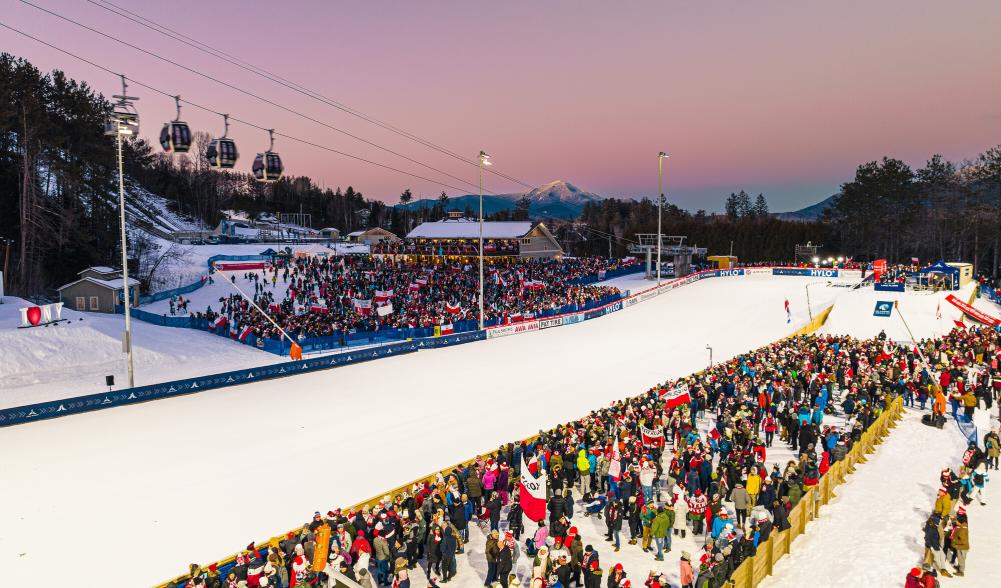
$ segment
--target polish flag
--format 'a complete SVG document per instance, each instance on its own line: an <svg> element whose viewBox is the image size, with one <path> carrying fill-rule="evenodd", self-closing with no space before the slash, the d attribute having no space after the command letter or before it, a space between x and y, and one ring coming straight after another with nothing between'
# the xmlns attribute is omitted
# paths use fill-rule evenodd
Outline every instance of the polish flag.
<svg viewBox="0 0 1001 588"><path fill-rule="evenodd" d="M544 519L546 514L546 504L547 474L543 469L537 478L532 475L522 455L521 468L521 477L519 487L519 500L524 513L529 519L536 522Z"/></svg>
<svg viewBox="0 0 1001 588"><path fill-rule="evenodd" d="M366 316L370 314L372 309L372 301L369 299L364 300L360 299L352 299L352 305L354 309L359 315Z"/></svg>
<svg viewBox="0 0 1001 588"><path fill-rule="evenodd" d="M688 384L682 384L670 390L665 391L662 395L665 401L665 410L671 409L689 402L691 399Z"/></svg>
<svg viewBox="0 0 1001 588"><path fill-rule="evenodd" d="M664 447L664 436L663 429L649 429L641 425L642 444L647 447Z"/></svg>
<svg viewBox="0 0 1001 588"><path fill-rule="evenodd" d="M445 335L449 335L454 333L453 325L454 324L450 323L440 325L440 334L444 336Z"/></svg>
<svg viewBox="0 0 1001 588"><path fill-rule="evenodd" d="M377 304L385 302L390 298L394 296L393 290L389 290L385 291L376 290L374 294L374 300Z"/></svg>
<svg viewBox="0 0 1001 588"><path fill-rule="evenodd" d="M214 322L213 325L216 328L224 328L228 322L227 318L221 314Z"/></svg>
<svg viewBox="0 0 1001 588"><path fill-rule="evenodd" d="M445 310L450 314L457 314L461 312L461 307L457 304L454 305L446 302Z"/></svg>
<svg viewBox="0 0 1001 588"><path fill-rule="evenodd" d="M243 327L239 335L239 339L241 342L245 341L252 331L251 327L249 325Z"/></svg>
<svg viewBox="0 0 1001 588"><path fill-rule="evenodd" d="M621 461L619 449L619 441L617 434L612 447L612 453L609 466L608 473L616 482L621 478Z"/></svg>

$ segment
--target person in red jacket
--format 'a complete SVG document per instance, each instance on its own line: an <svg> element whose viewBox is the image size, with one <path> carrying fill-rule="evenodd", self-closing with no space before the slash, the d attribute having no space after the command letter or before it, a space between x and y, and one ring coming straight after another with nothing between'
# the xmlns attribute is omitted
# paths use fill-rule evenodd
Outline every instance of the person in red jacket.
<svg viewBox="0 0 1001 588"><path fill-rule="evenodd" d="M921 570L916 567L911 569L905 580L904 588L922 588L921 579Z"/></svg>

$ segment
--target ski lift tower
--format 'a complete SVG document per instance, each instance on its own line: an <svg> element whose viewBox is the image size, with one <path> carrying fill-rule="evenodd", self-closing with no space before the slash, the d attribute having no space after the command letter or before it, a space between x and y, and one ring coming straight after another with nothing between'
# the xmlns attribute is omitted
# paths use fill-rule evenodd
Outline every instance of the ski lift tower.
<svg viewBox="0 0 1001 588"><path fill-rule="evenodd" d="M815 264L818 250L824 246L822 245L813 245L811 241L809 241L804 245L795 244L795 262L797 263Z"/></svg>
<svg viewBox="0 0 1001 588"><path fill-rule="evenodd" d="M685 236L679 236L661 235L660 244L661 258L668 257L673 258L674 276L682 276L690 273L693 255L704 255L708 252L706 248L695 247L684 244ZM636 234L637 242L630 245L629 249L632 254L645 256L646 264L646 279L655 279L655 272L652 272L652 261L658 249L657 233L649 234Z"/></svg>

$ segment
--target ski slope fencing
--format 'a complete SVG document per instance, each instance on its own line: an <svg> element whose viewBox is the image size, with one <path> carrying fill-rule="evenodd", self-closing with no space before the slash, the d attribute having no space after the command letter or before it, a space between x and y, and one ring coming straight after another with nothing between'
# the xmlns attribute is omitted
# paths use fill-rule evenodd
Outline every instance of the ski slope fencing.
<svg viewBox="0 0 1001 588"><path fill-rule="evenodd" d="M440 337L427 336L371 348L247 369L231 371L198 377L9 408L0 410L0 427L18 425L40 420L65 416L242 384L261 379L283 377L427 349L432 349L579 323L619 311L691 283L710 278L732 278L750 275L802 276L860 278L861 272L799 268L742 268L726 270L709 270L698 272L631 294L592 309L568 313L506 325L501 325ZM805 334L819 327L829 312L829 308L794 334Z"/></svg>
<svg viewBox="0 0 1001 588"><path fill-rule="evenodd" d="M865 455L871 455L901 418L903 410L902 397L896 397L870 427L864 432L860 441L856 443L843 459L833 463L827 473L821 477L817 485L806 491L788 516L789 529L782 531L773 528L768 540L758 545L755 555L748 557L732 573L727 586L734 588L754 588L773 572L774 563L790 552L791 545L798 536L806 532L807 523L820 516L820 508L836 497L835 488L845 482L846 475L854 472L855 463L866 463Z"/></svg>

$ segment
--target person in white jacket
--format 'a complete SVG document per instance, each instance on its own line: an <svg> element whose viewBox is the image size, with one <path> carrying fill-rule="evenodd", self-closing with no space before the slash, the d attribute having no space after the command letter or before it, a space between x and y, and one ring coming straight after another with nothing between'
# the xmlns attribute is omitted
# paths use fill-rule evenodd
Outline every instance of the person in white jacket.
<svg viewBox="0 0 1001 588"><path fill-rule="evenodd" d="M674 487L679 492L675 494L676 498L674 504L675 511L674 534L686 538L687 522L689 509L685 493L677 486Z"/></svg>
<svg viewBox="0 0 1001 588"><path fill-rule="evenodd" d="M650 461L644 458L641 462L639 470L639 479L646 503L648 504L653 502L653 485L657 474L655 465Z"/></svg>

